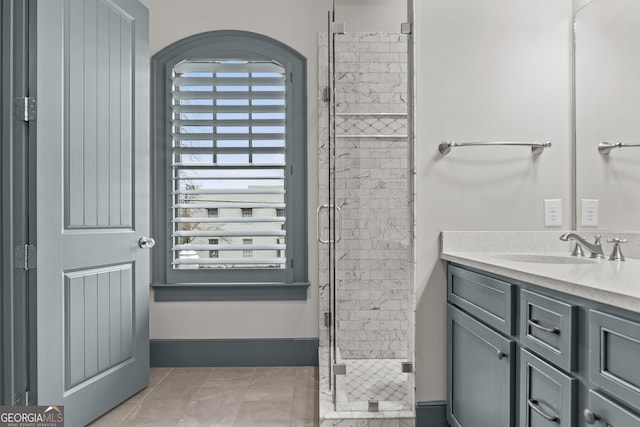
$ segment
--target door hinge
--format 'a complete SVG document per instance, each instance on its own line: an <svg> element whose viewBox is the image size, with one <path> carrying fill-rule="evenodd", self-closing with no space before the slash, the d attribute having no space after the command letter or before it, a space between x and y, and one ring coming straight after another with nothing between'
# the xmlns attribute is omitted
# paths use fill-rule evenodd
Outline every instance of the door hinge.
<svg viewBox="0 0 640 427"><path fill-rule="evenodd" d="M346 23L342 22L332 22L331 25L331 32L334 34L345 34L346 30Z"/></svg>
<svg viewBox="0 0 640 427"><path fill-rule="evenodd" d="M330 102L331 98L331 93L329 87L323 87L322 90L322 100L326 103Z"/></svg>
<svg viewBox="0 0 640 427"><path fill-rule="evenodd" d="M324 315L324 325L326 328L330 328L331 326L331 313L329 312L325 312Z"/></svg>
<svg viewBox="0 0 640 427"><path fill-rule="evenodd" d="M37 115L37 103L35 97L22 97L14 99L14 118L19 121L27 122L35 120Z"/></svg>
<svg viewBox="0 0 640 427"><path fill-rule="evenodd" d="M17 392L14 394L13 405L18 406L26 406L26 393L24 392Z"/></svg>
<svg viewBox="0 0 640 427"><path fill-rule="evenodd" d="M413 363L409 362L402 362L401 365L401 372L404 373L413 373L414 371L414 367Z"/></svg>
<svg viewBox="0 0 640 427"><path fill-rule="evenodd" d="M37 253L35 245L24 244L26 245L16 246L14 250L14 267L17 268L23 269L27 271L36 267L37 257Z"/></svg>
<svg viewBox="0 0 640 427"><path fill-rule="evenodd" d="M346 364L334 364L333 367L333 371L334 375L346 375L347 373L347 368Z"/></svg>
<svg viewBox="0 0 640 427"><path fill-rule="evenodd" d="M23 392L16 392L14 395L14 399L13 406L24 406L37 405L36 394L27 390Z"/></svg>

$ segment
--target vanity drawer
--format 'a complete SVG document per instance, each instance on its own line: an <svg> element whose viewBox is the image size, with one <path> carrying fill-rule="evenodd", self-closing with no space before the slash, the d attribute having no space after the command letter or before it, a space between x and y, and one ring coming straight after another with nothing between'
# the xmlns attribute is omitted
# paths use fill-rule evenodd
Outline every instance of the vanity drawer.
<svg viewBox="0 0 640 427"><path fill-rule="evenodd" d="M640 323L595 310L590 310L589 321L590 346L591 350L589 368L591 382L634 408L640 408L640 369L638 365L640 358Z"/></svg>
<svg viewBox="0 0 640 427"><path fill-rule="evenodd" d="M640 426L640 416L625 409L591 389L589 392L589 407L584 411L583 416L588 423L596 426L607 427L619 427Z"/></svg>
<svg viewBox="0 0 640 427"><path fill-rule="evenodd" d="M576 366L577 314L576 307L556 299L548 297L523 289L520 294L520 341L522 345L530 349L556 365L569 371L574 370Z"/></svg>
<svg viewBox="0 0 640 427"><path fill-rule="evenodd" d="M526 350L521 349L520 354L520 427L531 427L545 425L556 425L562 427L574 427L575 406L577 399L577 380L565 374Z"/></svg>
<svg viewBox="0 0 640 427"><path fill-rule="evenodd" d="M455 266L449 264L448 277L448 301L455 305L499 331L509 335L513 334L513 305L514 287L510 283L490 277Z"/></svg>

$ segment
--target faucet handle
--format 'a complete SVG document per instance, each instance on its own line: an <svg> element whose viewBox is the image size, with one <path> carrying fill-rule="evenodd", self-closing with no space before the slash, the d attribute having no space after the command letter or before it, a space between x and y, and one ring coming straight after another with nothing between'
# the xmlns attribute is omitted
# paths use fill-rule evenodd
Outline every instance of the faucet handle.
<svg viewBox="0 0 640 427"><path fill-rule="evenodd" d="M615 243L611 254L609 258L609 260L618 261L625 261L625 258L623 254L621 249L620 244L628 242L627 241L627 239L614 238L612 239L608 239L607 242L611 243Z"/></svg>
<svg viewBox="0 0 640 427"><path fill-rule="evenodd" d="M629 242L628 241L627 239L622 239L615 237L617 238L608 239L607 242L612 243L617 243L617 244Z"/></svg>

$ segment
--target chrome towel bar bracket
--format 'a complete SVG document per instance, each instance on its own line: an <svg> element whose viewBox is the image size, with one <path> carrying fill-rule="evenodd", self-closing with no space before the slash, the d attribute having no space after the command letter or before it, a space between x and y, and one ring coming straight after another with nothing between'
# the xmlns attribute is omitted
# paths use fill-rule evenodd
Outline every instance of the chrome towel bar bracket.
<svg viewBox="0 0 640 427"><path fill-rule="evenodd" d="M621 142L615 143L601 142L598 146L598 150L601 155L606 156L615 148L640 147L640 144L626 144Z"/></svg>
<svg viewBox="0 0 640 427"><path fill-rule="evenodd" d="M545 148L549 148L552 144L548 141L544 142L504 142L500 141L490 142L466 142L444 141L439 144L439 150L442 155L445 155L449 153L453 147L474 146L524 146L531 147L531 150L534 155L538 155L542 153Z"/></svg>

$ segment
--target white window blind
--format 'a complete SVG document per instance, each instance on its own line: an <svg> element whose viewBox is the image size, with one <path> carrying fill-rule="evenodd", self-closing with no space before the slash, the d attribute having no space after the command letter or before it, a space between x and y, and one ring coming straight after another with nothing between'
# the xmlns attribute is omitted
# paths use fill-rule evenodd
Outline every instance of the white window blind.
<svg viewBox="0 0 640 427"><path fill-rule="evenodd" d="M172 178L172 263L174 269L201 268L219 269L250 268L282 269L286 267L286 202L285 193L286 141L285 68L273 62L186 60L174 66L172 80Z"/></svg>

